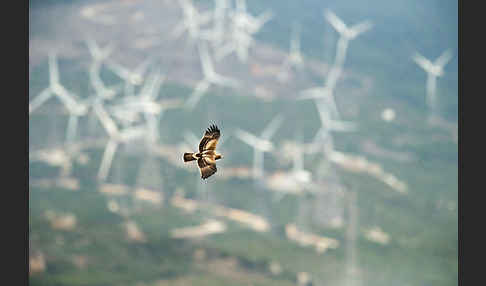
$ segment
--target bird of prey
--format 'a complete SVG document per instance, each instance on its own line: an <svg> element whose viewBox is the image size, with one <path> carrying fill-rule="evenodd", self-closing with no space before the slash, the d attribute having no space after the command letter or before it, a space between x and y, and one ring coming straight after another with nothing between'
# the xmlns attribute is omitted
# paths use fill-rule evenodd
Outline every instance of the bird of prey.
<svg viewBox="0 0 486 286"><path fill-rule="evenodd" d="M216 125L211 125L206 131L199 144L199 152L191 153L184 153L183 158L184 162L187 162L197 160L198 165L201 175L201 179L206 179L212 175L217 171L216 165L216 161L224 157L220 154L217 154L215 151L220 135L220 131Z"/></svg>

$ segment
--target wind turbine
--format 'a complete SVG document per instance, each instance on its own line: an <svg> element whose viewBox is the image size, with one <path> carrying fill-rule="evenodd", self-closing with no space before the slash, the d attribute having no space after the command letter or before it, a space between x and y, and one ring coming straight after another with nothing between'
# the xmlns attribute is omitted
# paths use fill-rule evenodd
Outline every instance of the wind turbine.
<svg viewBox="0 0 486 286"><path fill-rule="evenodd" d="M60 84L58 67L56 53L52 53L48 54L49 62L50 86L43 90L39 96L35 98L29 106L29 114L53 95L57 96L65 107L67 108L69 114L69 118L66 136L66 141L71 142L73 141L77 127L79 116L84 116L87 112L87 106L76 101L77 100L75 95L69 92Z"/></svg>
<svg viewBox="0 0 486 286"><path fill-rule="evenodd" d="M122 107L135 113L142 113L148 125L149 139L152 143L155 142L159 139L159 122L162 115L163 115L164 109L162 105L156 101L160 93L160 89L166 76L161 76L159 70L158 70L150 75L142 87L138 96L125 97Z"/></svg>
<svg viewBox="0 0 486 286"><path fill-rule="evenodd" d="M57 61L57 55L53 52L48 53L49 75L49 86L43 90L40 94L29 103L29 114L31 113L51 97L56 95L62 103L70 102L73 100L69 91L68 91L61 85Z"/></svg>
<svg viewBox="0 0 486 286"><path fill-rule="evenodd" d="M344 62L349 41L355 38L360 34L370 29L372 25L370 21L365 21L350 27L349 27L330 10L326 10L324 15L328 22L337 30L340 35L337 45L335 60L327 76L323 88L312 88L303 91L301 96L297 99L307 99L328 98L330 104L333 110L334 115L339 118L339 114L335 102L333 93L338 79L340 76Z"/></svg>
<svg viewBox="0 0 486 286"><path fill-rule="evenodd" d="M204 77L200 82L198 82L193 92L186 103L186 109L192 110L199 101L200 99L212 85L218 85L222 86L235 87L240 86L238 81L228 77L225 77L215 72L213 64L208 52L207 44L203 43L198 44L199 49L199 53Z"/></svg>
<svg viewBox="0 0 486 286"><path fill-rule="evenodd" d="M266 22L273 18L273 13L270 11L266 11L257 17L252 16L251 14L247 13L246 4L246 0L236 0L236 9L230 13L233 25L233 30L242 30L250 34L253 34L259 31Z"/></svg>
<svg viewBox="0 0 486 286"><path fill-rule="evenodd" d="M242 62L246 62L248 55L248 50L250 46L254 41L252 35L259 31L267 21L273 18L273 13L267 11L256 17L254 17L246 12L246 4L245 0L238 0L236 3L236 9L230 12L230 18L232 22L230 34L230 40L227 44L220 47L216 52L215 58L218 62L227 55L236 50L238 58Z"/></svg>
<svg viewBox="0 0 486 286"><path fill-rule="evenodd" d="M339 18L330 10L327 10L323 13L326 19L340 35L340 39L338 40L336 52L335 65L336 66L342 67L344 62L347 49L350 40L354 39L359 35L372 28L372 24L371 21L364 21L349 27Z"/></svg>
<svg viewBox="0 0 486 286"><path fill-rule="evenodd" d="M281 115L277 115L267 126L262 132L259 136L254 135L246 131L239 129L235 130L235 134L240 140L254 148L253 172L254 178L258 179L263 177L264 157L264 152L272 152L274 149L274 144L270 140L271 138L283 122L283 118Z"/></svg>
<svg viewBox="0 0 486 286"><path fill-rule="evenodd" d="M109 172L113 158L115 154L117 148L120 143L126 143L134 139L142 137L146 134L146 127L142 125L132 127L121 130L119 130L114 121L110 118L108 114L103 107L100 102L96 102L93 108L95 112L109 136L110 138L105 148L101 164L99 170L98 175L98 179L105 180Z"/></svg>
<svg viewBox="0 0 486 286"><path fill-rule="evenodd" d="M292 157L292 169L287 172L276 172L266 178L265 183L266 187L275 192L273 199L274 202L278 202L285 196L289 194L302 195L305 193L315 193L317 189L316 185L312 180L312 174L304 168L304 150L301 138L301 133L299 132L295 141L286 143L282 150L288 155L289 153Z"/></svg>
<svg viewBox="0 0 486 286"><path fill-rule="evenodd" d="M93 61L89 69L89 75L91 83L97 95L105 99L110 99L114 97L120 88L107 88L101 79L100 75L100 71L104 61L110 56L113 51L114 47L111 43L102 48L93 40L94 39L89 38L86 40L86 44L93 59Z"/></svg>
<svg viewBox="0 0 486 286"><path fill-rule="evenodd" d="M215 53L215 59L218 61L235 51L240 62L246 62L248 57L248 52L249 48L254 41L251 35L243 31L239 30L234 30L231 34L231 40L226 44L220 47Z"/></svg>
<svg viewBox="0 0 486 286"><path fill-rule="evenodd" d="M451 50L446 50L433 62L427 59L420 54L419 53L415 53L412 58L427 74L426 93L426 103L432 110L433 116L435 116L437 111L436 84L436 79L444 74L443 67L452 59L452 54Z"/></svg>
<svg viewBox="0 0 486 286"><path fill-rule="evenodd" d="M334 150L333 139L331 133L332 131L345 132L351 132L356 130L357 128L356 124L352 122L337 120L332 119L329 110L327 106L322 104L317 105L320 119L321 121L321 127L315 136L311 144L310 148L308 148L307 152L312 154L319 150L320 147L324 146L324 153L329 156L333 154Z"/></svg>
<svg viewBox="0 0 486 286"><path fill-rule="evenodd" d="M229 0L214 0L215 4L214 10L212 16L213 14L213 26L211 30L207 31L201 31L201 38L205 39L210 41L213 47L214 48L219 47L222 43L224 39L225 23L227 10L229 7Z"/></svg>
<svg viewBox="0 0 486 286"><path fill-rule="evenodd" d="M183 10L183 17L182 22L177 25L173 31L172 35L177 38L185 31L187 30L189 36L191 40L198 39L200 32L200 27L205 24L209 22L211 18L211 14L207 12L200 13L194 6L191 0L179 0L179 4Z"/></svg>
<svg viewBox="0 0 486 286"><path fill-rule="evenodd" d="M292 27L291 39L290 44L290 52L286 57L282 65L282 69L278 76L281 81L285 80L287 74L290 68L294 67L297 69L301 69L304 64L302 55L300 51L300 34L301 28L298 23L294 23Z"/></svg>

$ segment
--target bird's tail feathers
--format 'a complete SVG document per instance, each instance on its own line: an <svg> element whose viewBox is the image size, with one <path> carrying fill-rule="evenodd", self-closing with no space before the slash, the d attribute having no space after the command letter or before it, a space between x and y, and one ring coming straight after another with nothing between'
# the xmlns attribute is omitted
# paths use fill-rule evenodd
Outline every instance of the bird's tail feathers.
<svg viewBox="0 0 486 286"><path fill-rule="evenodd" d="M186 162L196 160L193 156L194 153L184 153L183 160L184 158L184 162Z"/></svg>

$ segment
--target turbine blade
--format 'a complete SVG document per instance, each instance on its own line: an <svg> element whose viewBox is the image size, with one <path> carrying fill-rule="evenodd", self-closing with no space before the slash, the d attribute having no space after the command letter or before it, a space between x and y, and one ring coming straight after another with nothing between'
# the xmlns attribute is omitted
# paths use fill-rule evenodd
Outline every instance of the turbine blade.
<svg viewBox="0 0 486 286"><path fill-rule="evenodd" d="M147 129L143 126L135 126L137 127L133 127L123 130L120 135L123 142L125 142L141 137L146 134Z"/></svg>
<svg viewBox="0 0 486 286"><path fill-rule="evenodd" d="M46 88L36 97L29 103L29 114L39 107L41 105L50 98L53 94L50 88Z"/></svg>
<svg viewBox="0 0 486 286"><path fill-rule="evenodd" d="M240 86L240 82L232 78L222 76L222 75L217 74L213 74L213 75L211 78L213 83L224 86L232 87L236 88Z"/></svg>
<svg viewBox="0 0 486 286"><path fill-rule="evenodd" d="M314 137L312 141L312 144L318 144L324 140L325 139L330 135L326 127L321 127L318 131Z"/></svg>
<svg viewBox="0 0 486 286"><path fill-rule="evenodd" d="M436 59L435 64L436 65L442 67L444 67L452 58L452 51L449 49L445 51L439 56L440 57Z"/></svg>
<svg viewBox="0 0 486 286"><path fill-rule="evenodd" d="M161 80L160 71L157 71L148 76L148 77L141 89L139 96L143 98L151 99L157 96L158 90L159 87L160 89Z"/></svg>
<svg viewBox="0 0 486 286"><path fill-rule="evenodd" d="M350 29L353 33L355 38L358 35L365 32L373 27L373 25L371 21L367 20L367 21L362 22L351 27Z"/></svg>
<svg viewBox="0 0 486 286"><path fill-rule="evenodd" d="M192 110L199 101L202 96L205 95L206 91L209 89L210 85L206 80L203 80L198 83L187 101L185 106L191 110Z"/></svg>
<svg viewBox="0 0 486 286"><path fill-rule="evenodd" d="M323 98L328 97L330 93L330 89L325 87L318 87L314 88L311 88L303 90L298 93L300 94L297 98L297 100L305 100L310 99Z"/></svg>
<svg viewBox="0 0 486 286"><path fill-rule="evenodd" d="M111 60L106 62L106 64L108 68L120 78L126 81L129 81L130 79L131 74L129 70L126 68L115 62Z"/></svg>
<svg viewBox="0 0 486 286"><path fill-rule="evenodd" d="M179 38L183 33L186 29L186 24L185 26L184 22L182 22L178 24L177 25L172 31L171 35L175 38Z"/></svg>
<svg viewBox="0 0 486 286"><path fill-rule="evenodd" d="M152 62L152 58L153 58L152 56L146 59L140 64L135 68L134 73L142 78L143 78L145 74L148 69L148 68Z"/></svg>
<svg viewBox="0 0 486 286"><path fill-rule="evenodd" d="M57 96L66 107L67 109L71 111L75 109L77 107L76 96L67 91L62 85L57 85L55 89L53 90L55 95Z"/></svg>
<svg viewBox="0 0 486 286"><path fill-rule="evenodd" d="M327 123L329 123L329 128L330 128L334 131L351 132L356 130L357 128L356 124L352 122L351 122L331 120Z"/></svg>
<svg viewBox="0 0 486 286"><path fill-rule="evenodd" d="M252 33L256 33L257 32L263 27L265 23L271 20L274 16L273 12L269 11L265 11L265 12L258 16L258 17L254 23L253 28L250 32Z"/></svg>
<svg viewBox="0 0 486 286"><path fill-rule="evenodd" d="M218 62L219 61L236 50L236 45L234 42L230 42L216 50L215 54L215 58Z"/></svg>
<svg viewBox="0 0 486 286"><path fill-rule="evenodd" d="M273 119L272 120L263 131L261 135L262 138L268 140L270 139L281 125L283 121L283 116L279 114Z"/></svg>
<svg viewBox="0 0 486 286"><path fill-rule="evenodd" d="M96 62L100 62L109 57L114 50L114 46L111 42L104 47L106 48L100 48L100 47L93 38L89 38L85 40L85 41L89 51L95 63Z"/></svg>
<svg viewBox="0 0 486 286"><path fill-rule="evenodd" d="M335 13L328 9L324 12L324 15L326 19L334 28L338 33L342 34L347 30L347 26L346 25Z"/></svg>
<svg viewBox="0 0 486 286"><path fill-rule="evenodd" d="M160 73L158 73L154 83L152 91L149 95L149 99L154 100L156 100L159 96L161 87L165 81L166 78L165 75L160 75Z"/></svg>
<svg viewBox="0 0 486 286"><path fill-rule="evenodd" d="M411 58L423 69L428 73L432 66L432 63L427 59L417 52Z"/></svg>
<svg viewBox="0 0 486 286"><path fill-rule="evenodd" d="M236 137L248 145L252 146L257 146L260 144L260 140L254 135L246 131L240 129L236 129L234 134L235 134Z"/></svg>
<svg viewBox="0 0 486 286"><path fill-rule="evenodd" d="M50 81L51 85L55 84L60 82L59 71L58 69L57 56L55 52L49 52L48 56L49 64L49 69Z"/></svg>
<svg viewBox="0 0 486 286"><path fill-rule="evenodd" d="M94 110L96 115L97 115L99 120L101 121L102 125L110 137L117 135L119 134L118 129L114 121L113 121L105 110L100 103L96 103L93 107Z"/></svg>

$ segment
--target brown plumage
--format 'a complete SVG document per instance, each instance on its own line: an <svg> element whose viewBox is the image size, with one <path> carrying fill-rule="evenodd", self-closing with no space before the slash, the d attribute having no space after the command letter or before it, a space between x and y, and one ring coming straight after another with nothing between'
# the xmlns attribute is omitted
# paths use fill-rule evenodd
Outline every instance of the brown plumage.
<svg viewBox="0 0 486 286"><path fill-rule="evenodd" d="M206 131L199 144L199 152L193 153L184 153L183 158L185 162L196 160L201 174L201 178L205 179L217 172L216 164L216 160L222 159L222 155L216 153L215 151L220 135L220 131L216 125L211 125Z"/></svg>

